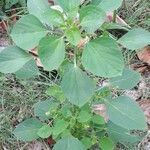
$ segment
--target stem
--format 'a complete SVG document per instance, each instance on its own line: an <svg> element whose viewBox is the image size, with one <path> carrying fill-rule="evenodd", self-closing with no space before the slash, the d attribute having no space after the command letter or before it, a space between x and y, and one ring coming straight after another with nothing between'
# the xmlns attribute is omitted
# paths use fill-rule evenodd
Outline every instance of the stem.
<svg viewBox="0 0 150 150"><path fill-rule="evenodd" d="M75 47L74 54L74 67L77 67L77 53L78 49L76 48Z"/></svg>
<svg viewBox="0 0 150 150"><path fill-rule="evenodd" d="M115 23L116 23L116 21L117 11L115 9L113 12L113 17L112 22Z"/></svg>

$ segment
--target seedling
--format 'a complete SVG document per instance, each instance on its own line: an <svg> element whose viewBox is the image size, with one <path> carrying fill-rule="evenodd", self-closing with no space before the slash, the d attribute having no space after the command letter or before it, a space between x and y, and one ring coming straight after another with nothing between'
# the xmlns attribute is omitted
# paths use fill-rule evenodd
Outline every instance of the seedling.
<svg viewBox="0 0 150 150"><path fill-rule="evenodd" d="M134 100L126 96L122 95L115 96L113 91L119 89L123 90L135 88L140 79L140 74L125 66L124 59L122 53L122 46L133 51L142 48L150 43L150 33L141 28L133 29L129 29L115 23L115 18L112 23L105 23L106 15L107 11L115 11L121 4L121 0L93 0L87 5L81 5L80 0L56 0L54 6L50 6L47 0L28 0L27 3L29 14L24 16L19 19L12 30L11 35L15 45L11 46L0 52L0 72L5 73L14 73L18 78L27 79L41 74L32 55L32 50L36 48L38 52L38 56L44 69L50 72L57 69L61 81L60 83L51 85L46 92L51 98L48 100L40 102L34 105L34 113L37 118L31 118L24 121L18 125L14 131L14 135L19 139L25 141L30 141L41 138L46 139L51 138L56 142L52 150L85 150L97 147L103 150L113 150L118 142L126 145L129 143L135 143L139 141L139 137L131 133L132 130L147 130L144 114ZM124 29L128 32L118 39L110 34L108 29L115 28ZM109 83L105 86L99 86L98 80L100 77L107 78ZM93 107L97 104L106 111L104 114L96 112ZM96 34L96 31L100 31L100 34Z"/></svg>

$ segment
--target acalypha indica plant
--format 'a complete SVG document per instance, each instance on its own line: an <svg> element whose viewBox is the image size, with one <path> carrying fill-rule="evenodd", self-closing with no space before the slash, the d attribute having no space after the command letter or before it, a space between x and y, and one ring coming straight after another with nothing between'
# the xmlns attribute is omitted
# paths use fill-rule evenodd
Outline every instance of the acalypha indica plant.
<svg viewBox="0 0 150 150"><path fill-rule="evenodd" d="M147 127L146 121L143 113L135 101L128 97L121 94L125 90L134 88L138 83L140 79L140 74L134 71L124 62L123 51L125 48L129 51L136 51L150 44L150 33L142 28L136 28L132 29L128 27L120 25L115 22L116 10L121 6L122 0L92 0L87 4L81 4L80 0L55 0L52 7L47 0L28 0L27 3L29 14L22 16L17 22L13 28L10 36L15 44L0 51L0 72L5 73L14 73L20 79L28 79L36 75L40 76L41 72L36 65L35 60L32 54L32 50L36 48L37 52L37 56L46 72L51 72L56 69L59 77L59 81L52 82L46 92L51 98L40 102L34 105L34 111L35 117L25 120L16 127L13 133L18 139L25 141L32 141L40 138L44 139L51 138L56 142L53 147L53 150L85 150L97 148L104 150L114 150L118 142L125 145L132 144L137 142L141 139L137 135L133 134L135 130L146 131ZM127 31L120 39L111 34L110 29L121 29ZM107 11L114 11L114 21L110 23L105 22ZM105 107L107 117L96 111L94 106ZM108 83L105 85L100 85L100 79L107 79Z"/></svg>

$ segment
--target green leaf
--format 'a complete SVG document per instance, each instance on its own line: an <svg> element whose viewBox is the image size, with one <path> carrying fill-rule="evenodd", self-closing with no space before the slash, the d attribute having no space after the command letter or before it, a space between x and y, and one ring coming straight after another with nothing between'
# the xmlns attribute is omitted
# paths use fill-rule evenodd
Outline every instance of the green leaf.
<svg viewBox="0 0 150 150"><path fill-rule="evenodd" d="M99 145L102 150L114 150L115 146L115 145L111 139L107 137L104 137L100 139Z"/></svg>
<svg viewBox="0 0 150 150"><path fill-rule="evenodd" d="M66 137L58 141L55 145L53 149L54 150L86 150L84 146L78 139L71 136L67 137Z"/></svg>
<svg viewBox="0 0 150 150"><path fill-rule="evenodd" d="M32 59L31 55L26 52L23 50L15 46L12 46L8 47L0 52L0 72L5 73L13 73L19 70L20 69L28 62Z"/></svg>
<svg viewBox="0 0 150 150"><path fill-rule="evenodd" d="M47 37L43 38L40 42L38 50L38 53L41 61L44 66L45 69L49 71L51 71L57 69L58 69L58 68L64 60L65 56L65 47L63 38L53 37Z"/></svg>
<svg viewBox="0 0 150 150"><path fill-rule="evenodd" d="M95 84L82 70L76 66L70 65L70 66L64 76L62 80L61 85L63 91L65 95L72 104L76 105L81 107L82 106L88 101L89 101L92 96L94 93L95 88Z"/></svg>
<svg viewBox="0 0 150 150"><path fill-rule="evenodd" d="M116 98L111 101L105 101L107 105L107 110L110 121L111 121L115 124L124 128L129 129L127 130L132 130L136 129L139 130L143 130L147 129L147 126L144 114L140 108L135 101L134 101L128 97L124 96L121 96Z"/></svg>
<svg viewBox="0 0 150 150"><path fill-rule="evenodd" d="M24 65L21 69L16 72L15 73L16 77L20 79L28 79L33 77L37 75L40 75L40 73L36 64L34 60L33 59L31 60Z"/></svg>
<svg viewBox="0 0 150 150"><path fill-rule="evenodd" d="M128 143L135 143L141 140L140 139L140 138L134 135L130 134L130 131L126 129L116 125L111 122L108 122L107 127L108 134L115 143L118 143L119 142L123 144Z"/></svg>
<svg viewBox="0 0 150 150"><path fill-rule="evenodd" d="M101 4L99 3L103 0L92 0L91 3L92 5L96 5Z"/></svg>
<svg viewBox="0 0 150 150"><path fill-rule="evenodd" d="M64 105L61 110L61 115L62 113L63 117L68 118L68 117L72 117L72 113L70 109L70 106L68 105Z"/></svg>
<svg viewBox="0 0 150 150"><path fill-rule="evenodd" d="M77 27L73 27L71 28L67 30L66 30L65 34L67 38L70 43L76 46L78 45L81 39L81 36L80 31Z"/></svg>
<svg viewBox="0 0 150 150"><path fill-rule="evenodd" d="M60 86L56 85L53 85L49 87L46 92L47 95L52 96L58 100L62 102L65 101L65 97L63 92Z"/></svg>
<svg viewBox="0 0 150 150"><path fill-rule="evenodd" d="M85 147L86 149L90 149L93 144L91 139L86 137L84 137L81 141Z"/></svg>
<svg viewBox="0 0 150 150"><path fill-rule="evenodd" d="M88 5L90 6L83 7L80 11L80 22L81 20L80 24L86 31L90 32L94 32L96 30L105 22L106 16L105 12L101 9L96 6L92 5Z"/></svg>
<svg viewBox="0 0 150 150"><path fill-rule="evenodd" d="M126 34L119 39L118 42L119 43L125 47L132 50L140 49L148 45L149 43L150 45L150 32L147 31L141 28L136 28L138 29L133 29L131 30Z"/></svg>
<svg viewBox="0 0 150 150"><path fill-rule="evenodd" d="M52 9L51 7L50 9L45 12L43 17L46 19L49 25L58 26L62 25L63 23L64 25L64 18L61 12L57 10Z"/></svg>
<svg viewBox="0 0 150 150"><path fill-rule="evenodd" d="M45 100L47 101L42 101L37 103L33 106L34 108L34 114L39 117L42 121L47 120L51 118L51 116L46 115L46 113L51 111L57 109L58 103L57 103L52 100Z"/></svg>
<svg viewBox="0 0 150 150"><path fill-rule="evenodd" d="M44 37L45 37L48 32L47 30L42 24L35 16L31 15L26 15L24 16L18 21L17 22L13 28L11 34L12 39L15 43L15 44L21 48L26 50L30 50L36 47L37 46L38 46L40 40Z"/></svg>
<svg viewBox="0 0 150 150"><path fill-rule="evenodd" d="M92 119L92 114L86 111L82 110L81 110L77 118L78 122L83 123L90 121L91 117Z"/></svg>
<svg viewBox="0 0 150 150"><path fill-rule="evenodd" d="M112 39L107 37L103 37L95 39L91 41L90 41L84 49L82 56L82 63L85 68L86 69L95 75L103 77L114 77L122 74L122 73L124 66L123 56L122 55L121 50L118 46L115 40Z"/></svg>
<svg viewBox="0 0 150 150"><path fill-rule="evenodd" d="M55 121L54 126L52 132L54 137L55 136L56 137L57 136L63 132L65 130L66 130L69 124L69 123L61 119L62 120L59 119Z"/></svg>
<svg viewBox="0 0 150 150"><path fill-rule="evenodd" d="M42 127L42 123L38 120L33 118L29 118L31 119L28 119L19 124L16 128L13 133L18 139L25 141L32 141L36 139L38 139L38 135L37 134L38 130Z"/></svg>
<svg viewBox="0 0 150 150"><path fill-rule="evenodd" d="M55 3L60 5L67 14L67 15L70 19L71 16L71 18L75 18L77 15L80 3L80 0L68 0L70 1L66 0L56 0L56 2Z"/></svg>
<svg viewBox="0 0 150 150"><path fill-rule="evenodd" d="M105 121L103 117L99 115L95 114L92 118L92 122L96 124L101 125L105 124Z"/></svg>
<svg viewBox="0 0 150 150"><path fill-rule="evenodd" d="M122 76L115 77L110 79L110 82L112 85L124 90L127 89L131 89L137 85L140 80L140 76L141 77L139 73L133 70L125 68L123 72Z"/></svg>
<svg viewBox="0 0 150 150"><path fill-rule="evenodd" d="M46 124L44 125L39 129L37 133L39 137L44 138L42 139L47 138L52 134L52 128L48 125Z"/></svg>
<svg viewBox="0 0 150 150"><path fill-rule="evenodd" d="M122 1L124 0L110 0L112 1L108 0L102 0L98 6L103 9L103 10L107 12L112 12L110 11L117 10L120 6L121 8Z"/></svg>
<svg viewBox="0 0 150 150"><path fill-rule="evenodd" d="M47 18L44 17L44 13L48 10L50 9L50 3L49 5L48 0L27 0L27 6L29 13L37 17L41 22L46 23L47 23Z"/></svg>

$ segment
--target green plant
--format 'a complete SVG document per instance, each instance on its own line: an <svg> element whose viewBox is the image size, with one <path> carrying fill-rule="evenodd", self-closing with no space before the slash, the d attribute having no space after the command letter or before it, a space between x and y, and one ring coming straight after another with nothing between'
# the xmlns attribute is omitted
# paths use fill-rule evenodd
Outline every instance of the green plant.
<svg viewBox="0 0 150 150"><path fill-rule="evenodd" d="M15 73L18 78L23 79L27 79L41 74L33 58L31 49L38 48L38 56L45 70L48 71L58 70L59 77L61 80L59 84L53 83L46 92L52 99L40 102L34 105L34 113L39 119L33 118L29 118L18 125L14 131L14 135L21 140L26 141L31 141L40 138L47 138L52 137L56 142L53 149L56 150L79 150L91 149L94 145L103 150L113 150L117 142L125 144L138 142L140 138L131 132L135 130L146 130L147 127L144 115L136 103L131 98L118 94L118 97L114 96L113 90L123 89L121 90L131 89L136 86L140 79L140 74L130 69L124 65L124 59L122 53L122 46L130 50L136 50L142 48L150 43L150 33L142 29L134 29L130 30L115 23L115 17L116 9L121 5L121 1L94 0L88 5L80 7L80 0L58 0L54 2L60 6L59 10L55 6L50 7L47 1L39 0L28 0L27 6L30 14L23 16L16 24L12 30L11 35L12 39L16 45L11 46L0 52L0 72L5 73ZM115 28L124 28L128 31L125 35L118 39L110 34L108 29ZM98 115L92 108L97 104L101 104L100 106L106 107L108 117ZM114 16L113 23L105 23L106 11L114 11ZM108 78L109 84L105 86L99 86L99 77ZM95 34L97 30L101 31L100 34Z"/></svg>

